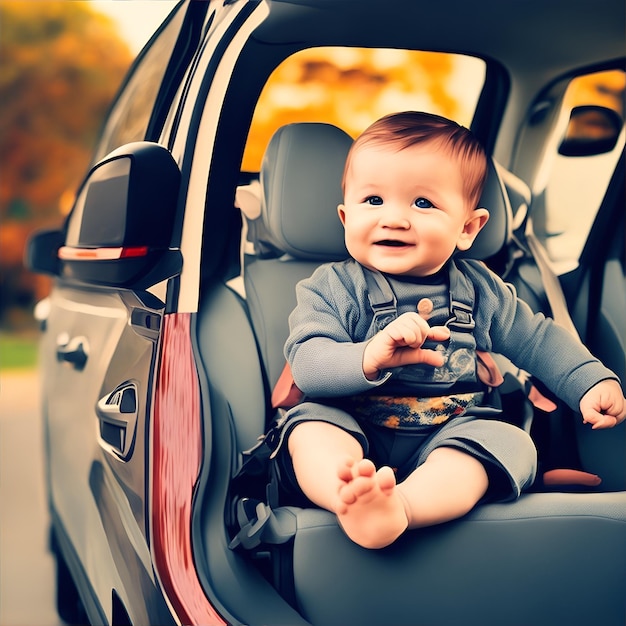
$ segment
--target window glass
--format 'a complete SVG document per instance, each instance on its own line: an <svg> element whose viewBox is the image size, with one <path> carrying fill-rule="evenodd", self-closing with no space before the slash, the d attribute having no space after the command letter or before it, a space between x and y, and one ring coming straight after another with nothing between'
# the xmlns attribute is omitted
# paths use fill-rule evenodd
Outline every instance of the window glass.
<svg viewBox="0 0 626 626"><path fill-rule="evenodd" d="M543 174L547 177L545 191L545 216L539 215L536 221L539 236L543 239L556 271L560 274L575 268L624 145L625 72L621 70L612 70L578 77L572 80L565 95L561 120L552 149L553 154L549 156L549 170ZM610 124L594 115L583 116L577 124L569 124L570 114L574 107L600 105L613 111L618 139L615 147L591 156L582 156L560 153L561 140L573 132L587 138L600 137L610 130Z"/></svg>
<svg viewBox="0 0 626 626"><path fill-rule="evenodd" d="M115 103L108 117L95 157L96 162L116 148L127 143L146 139L146 133L157 96L184 18L185 11L179 9L140 60L127 84Z"/></svg>
<svg viewBox="0 0 626 626"><path fill-rule="evenodd" d="M266 84L257 105L250 132L242 167L246 171L258 171L264 150L272 134L283 124L303 121L331 122L354 137L374 121L386 114L404 110L420 110L440 114L453 119L466 126L470 125L485 78L485 65L482 60L460 55L392 49L367 49L327 47L305 50L290 57L275 70Z"/></svg>

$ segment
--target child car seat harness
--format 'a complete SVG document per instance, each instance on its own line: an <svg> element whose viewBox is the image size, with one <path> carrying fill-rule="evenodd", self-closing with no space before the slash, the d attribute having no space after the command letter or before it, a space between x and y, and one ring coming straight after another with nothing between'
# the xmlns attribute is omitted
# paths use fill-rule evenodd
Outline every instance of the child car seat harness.
<svg viewBox="0 0 626 626"><path fill-rule="evenodd" d="M273 424L254 447L244 452L242 465L231 482L231 492L235 509L232 514L235 535L228 547L252 550L261 545L275 545L287 543L296 533L296 519L289 506L281 506L279 494L280 479L276 465L270 460L280 444L282 423L285 411L303 400L305 395L295 384L287 362L272 392L272 407L278 412ZM533 412L527 399L537 393L545 401L527 378L519 379L509 372L503 377L491 354L476 349L473 333L475 291L471 282L452 261L449 265L449 318L445 324L450 330L446 362L443 368L423 368L419 375L432 377L425 387L431 396L471 391L478 394L488 388L501 388L500 392L492 395L494 408L500 404L500 397L510 396L512 403L524 405L525 422L517 425L529 431ZM374 314L371 331L378 332L397 317L397 301L391 285L382 273L364 268L363 272L367 286L369 302ZM544 473L539 482L547 485L594 488L601 480L595 475L577 470L557 469ZM408 368L394 375L407 390L407 381L414 394L416 373Z"/></svg>
<svg viewBox="0 0 626 626"><path fill-rule="evenodd" d="M385 380L371 391L329 402L346 411L358 419L383 427L405 430L441 425L450 418L460 415L471 407L482 403L486 387L478 374L476 343L472 332L475 327L473 312L475 294L473 285L453 262L444 271L447 276L446 284L415 286L408 300L409 310L416 311L427 320L433 312L431 323L446 325L450 332L449 338L442 342L425 341L423 347L441 354L444 363L438 367L418 363L395 368L381 373ZM398 316L399 309L393 284L380 272L362 268L371 307L374 315L368 336L378 333ZM433 313L434 305L430 297L440 302L437 312ZM441 308L441 296L447 293L445 309Z"/></svg>

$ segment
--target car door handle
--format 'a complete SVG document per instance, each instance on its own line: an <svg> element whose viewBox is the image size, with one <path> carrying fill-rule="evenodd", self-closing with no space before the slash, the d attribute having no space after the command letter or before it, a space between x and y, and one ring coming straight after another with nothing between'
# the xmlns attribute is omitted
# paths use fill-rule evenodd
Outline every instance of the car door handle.
<svg viewBox="0 0 626 626"><path fill-rule="evenodd" d="M58 362L66 362L72 365L75 369L80 370L84 369L88 356L89 351L87 339L82 336L76 337L71 339L67 339L65 334L58 337L56 354Z"/></svg>
<svg viewBox="0 0 626 626"><path fill-rule="evenodd" d="M126 459L131 453L137 421L137 389L134 383L130 382L122 385L99 400L96 405L96 413L100 422L100 434L101 442L105 448Z"/></svg>

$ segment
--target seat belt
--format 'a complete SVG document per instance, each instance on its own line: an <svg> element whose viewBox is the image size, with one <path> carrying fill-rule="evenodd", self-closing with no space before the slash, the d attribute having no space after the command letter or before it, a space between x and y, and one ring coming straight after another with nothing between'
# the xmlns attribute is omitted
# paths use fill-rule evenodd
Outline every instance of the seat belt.
<svg viewBox="0 0 626 626"><path fill-rule="evenodd" d="M511 239L525 256L530 255L538 268L545 296L552 313L552 319L576 338L580 339L579 335L570 315L560 282L551 265L546 249L535 235L530 214L531 195L530 190L523 182L510 172L501 170L505 186L512 203L516 204L513 221L513 235Z"/></svg>
<svg viewBox="0 0 626 626"><path fill-rule="evenodd" d="M534 233L530 216L525 219L525 227L524 236L530 252L535 261L540 273L547 300L550 307L554 322L569 332L571 335L580 340L579 334L571 318L567 304L558 278L552 268L546 251L544 247L539 241Z"/></svg>

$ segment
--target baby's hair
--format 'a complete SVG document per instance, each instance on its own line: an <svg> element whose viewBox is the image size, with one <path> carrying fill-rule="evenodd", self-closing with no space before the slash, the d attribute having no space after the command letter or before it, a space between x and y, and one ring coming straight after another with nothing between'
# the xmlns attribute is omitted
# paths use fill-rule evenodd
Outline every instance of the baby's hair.
<svg viewBox="0 0 626 626"><path fill-rule="evenodd" d="M388 115L378 120L368 127L355 141L351 147L346 160L342 183L342 187L345 193L345 183L352 156L356 150L367 145L394 146L401 150L420 143L436 143L454 158L458 159L464 183L464 192L470 209L477 207L487 176L487 160L483 147L471 131L455 122L441 116L422 112L408 111Z"/></svg>

